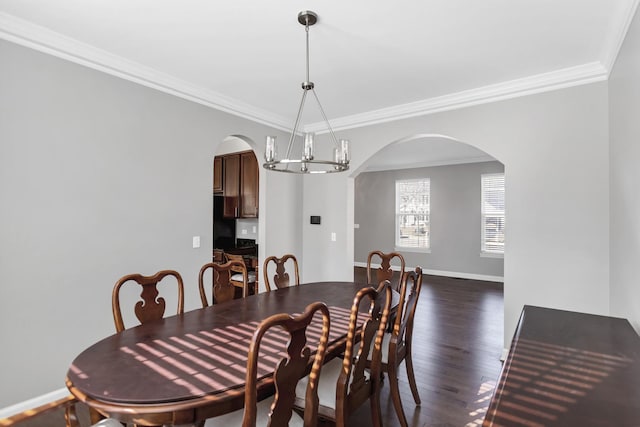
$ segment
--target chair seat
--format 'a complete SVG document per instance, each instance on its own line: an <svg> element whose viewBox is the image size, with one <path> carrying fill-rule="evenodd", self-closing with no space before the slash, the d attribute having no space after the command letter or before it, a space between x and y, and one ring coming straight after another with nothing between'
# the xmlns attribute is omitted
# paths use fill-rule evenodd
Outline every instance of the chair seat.
<svg viewBox="0 0 640 427"><path fill-rule="evenodd" d="M342 358L336 357L324 365L323 365L319 379L318 390L319 406L335 411L336 405L336 385L342 369L343 362ZM298 383L296 390L296 398L304 401L308 381L308 377L303 377ZM368 372L365 372L365 378L368 379ZM320 410L319 413L322 413L326 411Z"/></svg>
<svg viewBox="0 0 640 427"><path fill-rule="evenodd" d="M106 418L92 425L91 427L122 427L122 423L121 423L115 419L111 418Z"/></svg>
<svg viewBox="0 0 640 427"><path fill-rule="evenodd" d="M213 418L207 419L204 425L206 427L234 427L242 425L243 419L244 409L239 409L239 410ZM257 403L257 413L256 426L268 426L268 417L273 399L267 398ZM292 416L289 422L289 427L303 427L303 419L293 410Z"/></svg>
<svg viewBox="0 0 640 427"><path fill-rule="evenodd" d="M230 280L232 281L241 282L243 281L243 274L241 273L236 273L231 276ZM249 271L247 274L248 279L247 279L249 283L254 283L256 280L256 275L255 271Z"/></svg>

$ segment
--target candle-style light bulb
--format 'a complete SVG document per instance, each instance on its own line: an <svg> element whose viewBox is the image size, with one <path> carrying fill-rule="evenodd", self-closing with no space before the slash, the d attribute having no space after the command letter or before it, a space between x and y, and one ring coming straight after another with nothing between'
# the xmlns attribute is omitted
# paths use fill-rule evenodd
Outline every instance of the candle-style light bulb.
<svg viewBox="0 0 640 427"><path fill-rule="evenodd" d="M274 136L266 136L265 157L265 161L269 163L274 161L276 157L276 137Z"/></svg>
<svg viewBox="0 0 640 427"><path fill-rule="evenodd" d="M340 148L342 153L341 156L341 160L343 164L348 164L350 161L350 159L349 140L345 139L341 139L340 142Z"/></svg>
<svg viewBox="0 0 640 427"><path fill-rule="evenodd" d="M313 160L314 156L314 133L305 133L304 138L304 143L303 160Z"/></svg>

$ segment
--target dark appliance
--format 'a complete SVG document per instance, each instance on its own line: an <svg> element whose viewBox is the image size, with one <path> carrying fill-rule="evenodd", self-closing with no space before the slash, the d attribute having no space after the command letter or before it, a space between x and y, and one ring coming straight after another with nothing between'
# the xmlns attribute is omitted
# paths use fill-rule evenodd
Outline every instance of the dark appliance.
<svg viewBox="0 0 640 427"><path fill-rule="evenodd" d="M257 257L258 251L258 247L254 239L236 238L236 247L227 251L229 253L240 255L252 256Z"/></svg>
<svg viewBox="0 0 640 427"><path fill-rule="evenodd" d="M224 200L224 196L214 196L213 205L213 248L216 249L226 250L235 248L236 244L235 238L236 234L236 223L235 219L224 218L223 214Z"/></svg>

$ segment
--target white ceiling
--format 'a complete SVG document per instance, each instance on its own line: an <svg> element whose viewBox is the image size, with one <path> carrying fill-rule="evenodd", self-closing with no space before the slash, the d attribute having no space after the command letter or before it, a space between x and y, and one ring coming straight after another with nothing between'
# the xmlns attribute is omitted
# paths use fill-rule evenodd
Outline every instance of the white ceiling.
<svg viewBox="0 0 640 427"><path fill-rule="evenodd" d="M0 0L0 38L13 41L282 129L291 129L302 92L300 84L304 79L304 27L297 22L298 11L309 9L319 14L319 22L310 29L311 78L327 115L337 130L387 120L606 79L639 0L403 0L392 2L329 0L230 1L192 0ZM321 118L310 110L304 119L308 130Z"/></svg>

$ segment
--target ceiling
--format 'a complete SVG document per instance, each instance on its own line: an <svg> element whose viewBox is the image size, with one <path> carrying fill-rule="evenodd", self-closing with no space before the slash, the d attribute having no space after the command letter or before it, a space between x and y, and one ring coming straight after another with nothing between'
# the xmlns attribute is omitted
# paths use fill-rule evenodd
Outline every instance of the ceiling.
<svg viewBox="0 0 640 427"><path fill-rule="evenodd" d="M373 2L361 0L297 0L224 2L207 0L0 0L0 37L281 129L291 129L302 93L300 85L305 76L304 53L304 27L297 22L298 11L309 9L319 14L318 23L310 29L310 75L325 112L336 130L406 117L606 79L639 0L465 0L403 0L395 2ZM308 110L302 120L308 130L314 130L321 120L316 111Z"/></svg>

